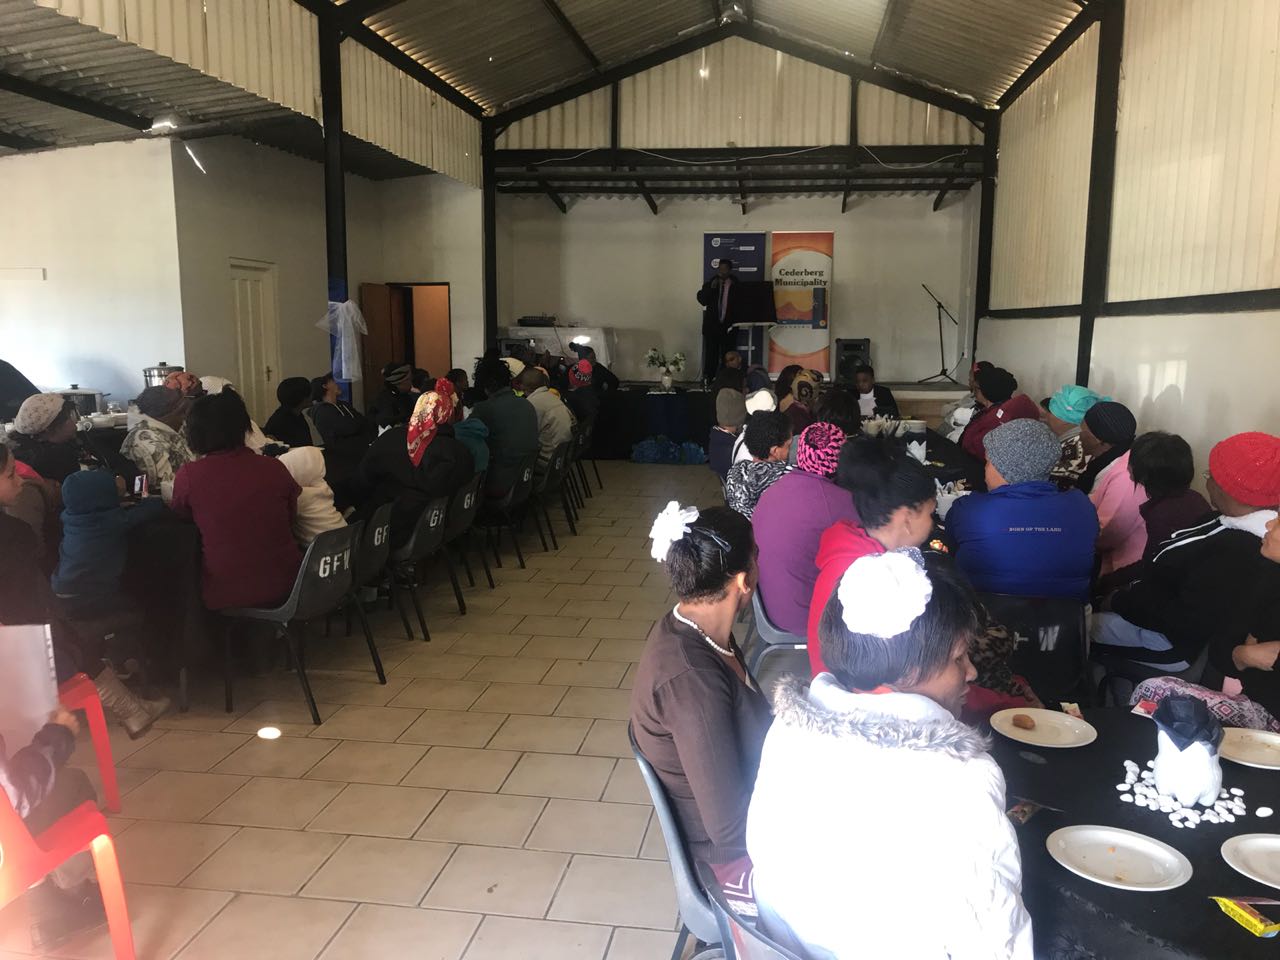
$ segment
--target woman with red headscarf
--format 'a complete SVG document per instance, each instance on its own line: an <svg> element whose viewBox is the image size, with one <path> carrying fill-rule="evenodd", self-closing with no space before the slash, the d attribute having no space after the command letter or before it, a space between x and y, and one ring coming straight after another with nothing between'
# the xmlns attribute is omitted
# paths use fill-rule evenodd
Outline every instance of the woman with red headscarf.
<svg viewBox="0 0 1280 960"><path fill-rule="evenodd" d="M364 517L383 504L392 503L391 540L393 547L407 542L419 517L432 499L451 495L471 480L475 472L473 458L465 446L455 438L452 425L458 403L452 383L442 378L435 381L434 389L419 395L408 424L389 428L371 444L360 466L360 477L371 494L359 514Z"/></svg>

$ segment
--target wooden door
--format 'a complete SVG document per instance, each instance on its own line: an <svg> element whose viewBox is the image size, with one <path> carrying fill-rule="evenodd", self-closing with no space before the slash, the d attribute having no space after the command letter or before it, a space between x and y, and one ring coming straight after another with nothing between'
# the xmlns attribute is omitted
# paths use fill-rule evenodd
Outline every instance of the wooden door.
<svg viewBox="0 0 1280 960"><path fill-rule="evenodd" d="M251 416L259 423L265 422L276 406L275 388L279 378L279 341L276 276L276 264L268 262L232 259L229 263L238 364L235 386L243 398Z"/></svg>
<svg viewBox="0 0 1280 960"><path fill-rule="evenodd" d="M451 328L450 321L450 289L448 284L430 284L411 287L414 360L414 366L427 370L433 378L443 377L452 366Z"/></svg>
<svg viewBox="0 0 1280 960"><path fill-rule="evenodd" d="M381 370L388 363L405 361L405 318L403 290L386 284L366 283L360 285L360 306L369 333L363 336L362 353L362 371L364 379L364 398L366 405L383 385Z"/></svg>

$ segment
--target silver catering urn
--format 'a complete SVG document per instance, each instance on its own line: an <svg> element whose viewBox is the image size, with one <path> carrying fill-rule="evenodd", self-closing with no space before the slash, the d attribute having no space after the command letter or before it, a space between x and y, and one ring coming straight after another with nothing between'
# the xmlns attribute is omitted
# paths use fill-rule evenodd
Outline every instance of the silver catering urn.
<svg viewBox="0 0 1280 960"><path fill-rule="evenodd" d="M162 361L155 366L143 368L145 387L158 386L163 386L166 378L170 373L181 372L185 369L182 365L170 365Z"/></svg>

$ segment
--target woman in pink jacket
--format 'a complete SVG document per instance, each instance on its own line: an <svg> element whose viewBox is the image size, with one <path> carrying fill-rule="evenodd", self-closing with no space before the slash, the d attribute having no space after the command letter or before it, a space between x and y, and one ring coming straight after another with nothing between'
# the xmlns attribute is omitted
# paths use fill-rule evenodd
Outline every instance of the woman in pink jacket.
<svg viewBox="0 0 1280 960"><path fill-rule="evenodd" d="M1139 509L1149 498L1144 487L1134 481L1130 467L1130 448L1134 438L1130 433L1123 453L1102 469L1095 478L1089 496L1097 511L1100 528L1096 548L1101 563L1100 576L1104 577L1116 570L1138 561L1142 557L1147 538L1146 523ZM1114 419L1132 422L1132 416L1120 403L1104 402L1095 405L1086 416L1086 421L1096 408L1119 408L1124 414Z"/></svg>

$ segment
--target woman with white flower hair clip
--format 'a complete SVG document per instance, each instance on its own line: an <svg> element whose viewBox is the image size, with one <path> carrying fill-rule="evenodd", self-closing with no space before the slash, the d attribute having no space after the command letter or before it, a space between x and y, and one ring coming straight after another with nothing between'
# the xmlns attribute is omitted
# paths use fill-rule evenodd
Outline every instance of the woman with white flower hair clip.
<svg viewBox="0 0 1280 960"><path fill-rule="evenodd" d="M972 593L940 556L925 561L912 549L860 557L844 573L824 612L819 634L826 668L806 690L799 681L779 685L774 702L776 718L764 745L748 819L747 838L761 920L774 937L817 960L875 957L949 958L1032 958L1031 922L1021 900L1021 865L1016 836L1005 812L1005 783L984 736L957 719L975 672L967 654L980 626ZM920 906L921 877L927 877L928 904Z"/></svg>
<svg viewBox="0 0 1280 960"><path fill-rule="evenodd" d="M674 501L656 518L651 532L653 557L666 565L678 603L653 626L641 656L630 702L631 730L642 753L654 767L667 792L692 855L726 876L749 876L745 837L747 809L763 742L771 720L769 705L750 677L732 634L733 623L749 601L757 579L756 549L749 520L729 508L682 507Z"/></svg>

